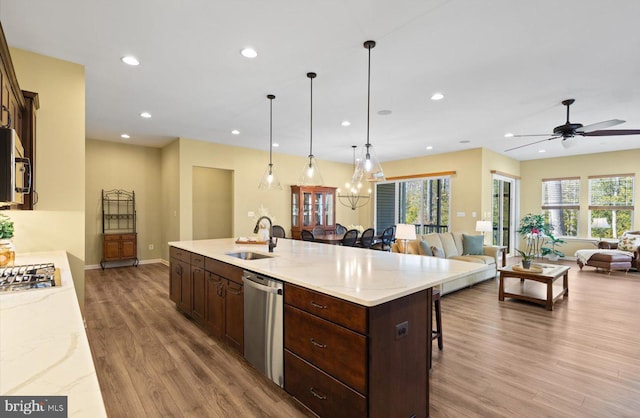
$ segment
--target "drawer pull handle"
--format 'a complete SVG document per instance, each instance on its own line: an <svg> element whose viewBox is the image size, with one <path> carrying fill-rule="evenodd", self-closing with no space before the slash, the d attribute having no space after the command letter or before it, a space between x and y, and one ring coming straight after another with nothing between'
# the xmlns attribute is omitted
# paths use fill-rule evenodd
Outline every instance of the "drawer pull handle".
<svg viewBox="0 0 640 418"><path fill-rule="evenodd" d="M327 309L327 306L325 305L321 305L316 303L312 301L309 303L314 307L320 309Z"/></svg>
<svg viewBox="0 0 640 418"><path fill-rule="evenodd" d="M325 348L328 346L325 344L323 344L316 341L315 339L311 338L310 341L312 344L320 348Z"/></svg>
<svg viewBox="0 0 640 418"><path fill-rule="evenodd" d="M322 395L317 392L316 392L315 388L311 387L310 390L311 394L315 397L321 400L325 400L328 398L324 395Z"/></svg>

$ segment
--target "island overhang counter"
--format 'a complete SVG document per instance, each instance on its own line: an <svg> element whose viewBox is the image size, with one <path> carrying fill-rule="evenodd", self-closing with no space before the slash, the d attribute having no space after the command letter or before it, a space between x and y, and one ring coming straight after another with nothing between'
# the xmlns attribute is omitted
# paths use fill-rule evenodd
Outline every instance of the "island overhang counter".
<svg viewBox="0 0 640 418"><path fill-rule="evenodd" d="M275 253L267 253L267 245L237 244L233 238L208 240L170 242L171 267L170 295L179 310L190 316L210 334L225 341L242 354L244 350L242 335L236 328L259 326L237 318L242 309L237 306L243 300L236 295L242 292L242 270L248 270L284 282L284 389L318 416L347 417L429 416L429 364L431 337L432 287L473 274L487 267L479 264L414 255L408 255L279 238ZM269 257L248 260L228 255L243 252L257 253Z"/></svg>

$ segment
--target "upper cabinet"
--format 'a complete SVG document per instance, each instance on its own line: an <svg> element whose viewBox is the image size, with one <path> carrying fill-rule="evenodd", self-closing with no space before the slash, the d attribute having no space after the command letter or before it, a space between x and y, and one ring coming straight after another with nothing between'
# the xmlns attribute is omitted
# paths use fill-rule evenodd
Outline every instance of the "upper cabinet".
<svg viewBox="0 0 640 418"><path fill-rule="evenodd" d="M39 107L38 93L22 91L19 86L2 26L0 25L0 126L14 129L21 141L24 149L24 157L29 159L31 168L31 185L30 192L24 195L24 203L17 205L12 205L10 209L33 209L37 201L37 194L35 190L35 177L36 111Z"/></svg>
<svg viewBox="0 0 640 418"><path fill-rule="evenodd" d="M312 231L317 225L321 227L327 232L335 232L335 211L336 187L310 186L291 186L291 234L294 239L301 239L301 231L304 230Z"/></svg>

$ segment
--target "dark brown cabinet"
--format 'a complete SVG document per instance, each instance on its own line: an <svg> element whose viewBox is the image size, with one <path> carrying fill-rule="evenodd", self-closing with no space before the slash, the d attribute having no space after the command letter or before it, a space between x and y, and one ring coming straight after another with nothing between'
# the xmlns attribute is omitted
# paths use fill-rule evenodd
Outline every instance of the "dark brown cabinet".
<svg viewBox="0 0 640 418"><path fill-rule="evenodd" d="M428 362L430 338L431 289L420 292L373 307L366 307L286 283L284 316L285 338L285 390L321 417L349 417L428 416Z"/></svg>
<svg viewBox="0 0 640 418"><path fill-rule="evenodd" d="M243 355L244 349L244 297L241 268L174 247L170 247L170 299L175 302L178 309L193 319L196 323L200 325L212 336L224 342Z"/></svg>
<svg viewBox="0 0 640 418"><path fill-rule="evenodd" d="M335 216L336 187L310 186L291 186L291 234L294 239L301 239L301 231L304 230L312 231L316 226L320 226L327 232L334 232L336 223Z"/></svg>
<svg viewBox="0 0 640 418"><path fill-rule="evenodd" d="M102 221L103 243L103 254L100 262L102 269L106 268L104 263L114 261L133 260L133 265L138 266L137 249L136 216L135 203L135 192L118 189L108 190L109 191L102 190Z"/></svg>
<svg viewBox="0 0 640 418"><path fill-rule="evenodd" d="M136 259L137 255L137 234L133 233L127 234L103 234L103 262L121 260Z"/></svg>

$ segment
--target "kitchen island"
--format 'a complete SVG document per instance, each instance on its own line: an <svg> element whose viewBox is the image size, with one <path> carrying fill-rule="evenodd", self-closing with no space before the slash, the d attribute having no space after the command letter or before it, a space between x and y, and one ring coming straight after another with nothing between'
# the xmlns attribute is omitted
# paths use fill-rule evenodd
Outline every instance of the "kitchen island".
<svg viewBox="0 0 640 418"><path fill-rule="evenodd" d="M407 416L428 417L428 382L429 346L431 342L431 287L475 273L487 267L483 265L436 258L383 252L351 247L335 246L295 240L280 239L274 253L268 254L266 245L236 244L234 239L171 242L171 294L179 309L201 324L207 324L206 320L197 321L218 314L225 316L221 333L216 335L232 336L242 321L227 319L234 314L228 305L240 303L227 301L225 310L209 309L210 289L220 295L220 285L211 288L201 282L227 280L225 286L237 283L243 269L284 281L284 389L320 416ZM227 255L240 252L256 252L269 257L248 260ZM238 351L242 354L242 340L230 338Z"/></svg>
<svg viewBox="0 0 640 418"><path fill-rule="evenodd" d="M0 297L0 396L67 396L67 417L107 417L106 413L71 273L66 252L62 251L51 251L38 253L18 254L15 261L16 265L48 263L52 262L60 272L61 286L12 292L1 292Z"/></svg>

